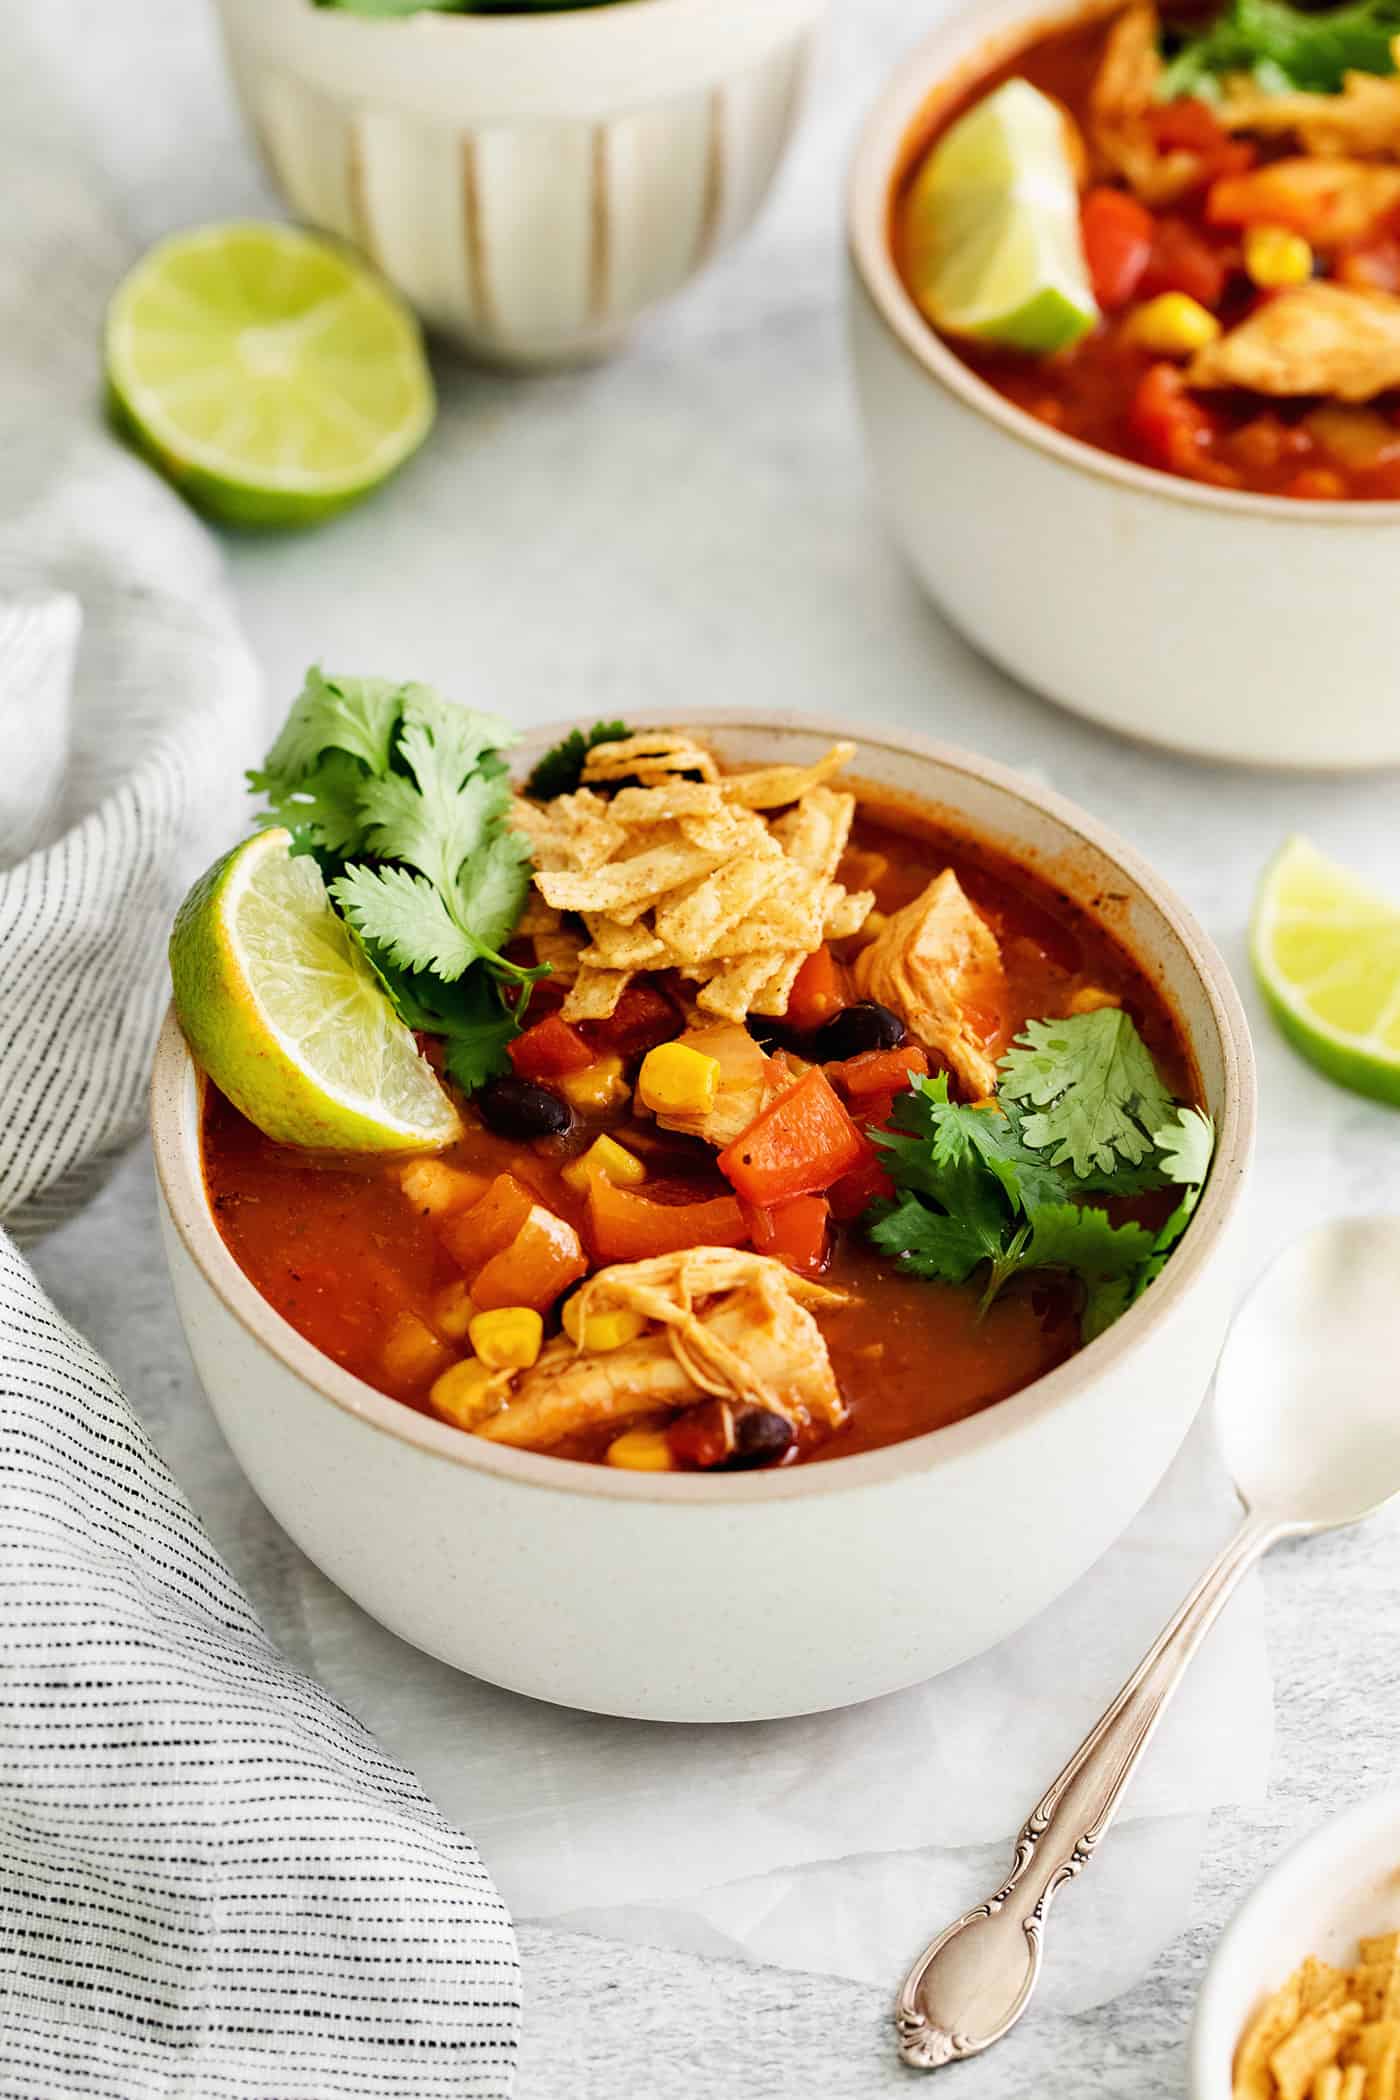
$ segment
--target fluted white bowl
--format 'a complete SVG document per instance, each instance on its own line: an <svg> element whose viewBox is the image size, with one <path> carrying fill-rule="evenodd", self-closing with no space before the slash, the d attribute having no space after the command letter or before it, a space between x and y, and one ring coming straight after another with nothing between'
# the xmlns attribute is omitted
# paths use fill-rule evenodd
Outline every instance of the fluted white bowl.
<svg viewBox="0 0 1400 2100"><path fill-rule="evenodd" d="M363 248L432 326L490 361L525 365L569 362L606 351L644 311L675 291L748 226L766 196L794 126L823 0L641 0L541 15L487 16L430 13L372 20L299 0L218 0L231 67L247 116L273 177L298 216Z"/></svg>
<svg viewBox="0 0 1400 2100"><path fill-rule="evenodd" d="M217 1232L200 1164L200 1079L172 1014L155 1058L152 1124L167 1259L190 1350L221 1428L262 1501L313 1561L369 1612L416 1645L478 1676L539 1698L599 1712L680 1721L755 1719L845 1705L930 1677L1016 1631L1083 1573L1129 1523L1163 1475L1201 1403L1233 1301L1240 1206L1254 1138L1255 1088L1247 1024L1221 959L1182 906L1128 847L1071 805L991 763L903 734L897 740L861 737L854 770L868 781L951 813L953 824L1009 852L1103 915L1165 993L1181 1024L1219 1133L1213 1171L1188 1235L1161 1278L1109 1331L1059 1368L981 1414L896 1445L824 1463L725 1477L633 1473L509 1448L459 1431L375 1390L316 1350L259 1295ZM718 712L698 729L728 764L810 763L846 729L807 717L767 723ZM569 725L534 731L518 753L523 770Z"/></svg>

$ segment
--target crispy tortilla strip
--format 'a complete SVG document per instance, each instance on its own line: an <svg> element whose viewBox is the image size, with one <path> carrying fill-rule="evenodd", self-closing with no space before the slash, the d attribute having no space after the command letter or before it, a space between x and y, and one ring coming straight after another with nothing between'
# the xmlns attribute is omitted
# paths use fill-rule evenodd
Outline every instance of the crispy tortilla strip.
<svg viewBox="0 0 1400 2100"><path fill-rule="evenodd" d="M634 907L640 912L672 890L714 870L724 855L679 842L654 846L625 859L615 860L590 872L538 870L535 879L542 896L556 908L587 913L604 912L628 922L622 915Z"/></svg>
<svg viewBox="0 0 1400 2100"><path fill-rule="evenodd" d="M1340 2100L1343 2076L1342 2066L1334 2062L1323 2066L1317 2072L1312 2089L1311 2100Z"/></svg>
<svg viewBox="0 0 1400 2100"><path fill-rule="evenodd" d="M1338 2100L1363 2100L1366 2093L1366 2070L1364 2065L1351 2065L1343 2068Z"/></svg>
<svg viewBox="0 0 1400 2100"><path fill-rule="evenodd" d="M701 1012L735 1022L742 1021L753 1008L753 1001L757 992L778 965L779 957L771 951L727 963L714 972L699 993L697 1004Z"/></svg>
<svg viewBox="0 0 1400 2100"><path fill-rule="evenodd" d="M762 852L751 852L729 861L714 873L661 901L652 919L656 937L672 963L684 969L717 956L723 942L788 875L789 869L780 847L765 835Z"/></svg>
<svg viewBox="0 0 1400 2100"><path fill-rule="evenodd" d="M625 989L635 973L629 970L596 969L581 962L574 982L568 992L561 1008L562 1017L567 1021L608 1018L614 1013Z"/></svg>
<svg viewBox="0 0 1400 2100"><path fill-rule="evenodd" d="M1132 5L1118 17L1108 37L1090 97L1089 146L1100 171L1121 175L1139 198L1149 205L1167 204L1193 186L1200 177L1199 156L1186 149L1160 152L1145 119L1155 102L1156 87L1164 66L1159 51L1160 27L1156 5Z"/></svg>
<svg viewBox="0 0 1400 2100"><path fill-rule="evenodd" d="M675 774L698 773L705 782L715 780L719 771L711 754L680 732L651 731L593 746L586 758L583 773L584 785L623 779L637 779L645 783Z"/></svg>
<svg viewBox="0 0 1400 2100"><path fill-rule="evenodd" d="M855 810L855 796L818 787L803 797L800 803L775 821L772 832L790 859L824 881L830 881L835 876L848 839Z"/></svg>
<svg viewBox="0 0 1400 2100"><path fill-rule="evenodd" d="M1362 1962L1352 1975L1353 1994L1362 2005L1365 2018L1369 2023L1381 2021L1400 2021L1400 1966L1390 1959L1379 1962Z"/></svg>
<svg viewBox="0 0 1400 2100"><path fill-rule="evenodd" d="M1006 986L997 939L967 898L951 868L933 879L922 894L890 918L881 932L855 959L854 974L858 991L899 1013L915 1039L947 1061L971 1099L994 1095L998 1074L987 1044L998 1033L1005 1010Z"/></svg>
<svg viewBox="0 0 1400 2100"><path fill-rule="evenodd" d="M872 891L847 892L837 883L828 886L824 920L824 934L826 938L839 940L852 937L861 931L875 905L875 897Z"/></svg>
<svg viewBox="0 0 1400 2100"><path fill-rule="evenodd" d="M1393 2022L1379 2022L1359 2029L1350 2040L1345 2053L1346 2065L1363 2069L1365 2081L1363 2090L1367 2100L1396 2100L1397 2086L1400 2081L1400 2024Z"/></svg>
<svg viewBox="0 0 1400 2100"><path fill-rule="evenodd" d="M589 914L584 917L592 945L584 951L583 960L589 966L608 969L623 969L634 972L659 965L667 959L665 947L650 930L641 924L622 925L603 914Z"/></svg>
<svg viewBox="0 0 1400 2100"><path fill-rule="evenodd" d="M1274 396L1323 394L1344 402L1365 401L1400 382L1400 297L1316 281L1283 291L1257 308L1243 323L1197 353L1185 373L1187 385L1196 388L1239 387Z"/></svg>
<svg viewBox="0 0 1400 2100"><path fill-rule="evenodd" d="M518 797L513 813L514 824L530 841L537 868L590 870L601 866L626 845L629 831L612 817L607 801L583 789L574 794L561 796L542 806Z"/></svg>
<svg viewBox="0 0 1400 2100"><path fill-rule="evenodd" d="M1305 1959L1299 1972L1301 2010L1305 2013L1330 2009L1357 1995L1349 1986L1349 1979L1346 1973L1317 1957L1310 1955Z"/></svg>
<svg viewBox="0 0 1400 2100"><path fill-rule="evenodd" d="M720 790L727 801L752 809L774 808L797 802L847 765L856 752L855 743L843 742L835 745L819 760L808 766L777 765L719 777Z"/></svg>
<svg viewBox="0 0 1400 2100"><path fill-rule="evenodd" d="M1271 2052L1269 2062L1281 2100L1305 2100L1317 2072L1325 2065L1335 2063L1343 2046L1362 2025L1362 2008L1353 2000L1329 2010L1306 2013L1294 2031Z"/></svg>
<svg viewBox="0 0 1400 2100"><path fill-rule="evenodd" d="M1359 1953L1363 1964L1394 1964L1400 1961L1400 1931L1363 1938L1359 1941Z"/></svg>
<svg viewBox="0 0 1400 2100"><path fill-rule="evenodd" d="M627 786L618 790L608 806L618 822L628 828L685 817L702 817L722 811L725 806L717 786L707 782L695 782L672 778L664 786L644 787Z"/></svg>
<svg viewBox="0 0 1400 2100"><path fill-rule="evenodd" d="M1233 2070L1233 2100L1275 2100L1276 2090L1269 2062L1272 2052L1297 2026L1302 2011L1301 1970L1290 1977L1280 1989L1267 1998L1245 2030L1236 2051Z"/></svg>
<svg viewBox="0 0 1400 2100"><path fill-rule="evenodd" d="M1230 76L1214 112L1225 129L1272 137L1295 135L1309 156L1400 159L1400 76L1351 71L1345 73L1339 94L1292 93L1270 94L1259 88L1248 75Z"/></svg>

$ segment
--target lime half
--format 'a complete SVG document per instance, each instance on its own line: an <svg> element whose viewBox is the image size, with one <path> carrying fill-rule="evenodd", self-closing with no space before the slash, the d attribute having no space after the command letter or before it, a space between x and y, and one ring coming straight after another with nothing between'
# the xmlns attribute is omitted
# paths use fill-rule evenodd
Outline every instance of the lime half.
<svg viewBox="0 0 1400 2100"><path fill-rule="evenodd" d="M927 157L910 190L905 204L905 257L910 284L922 309L939 329L1031 352L1050 353L1075 341L1095 324L1099 311L1088 278L1079 231L1078 195L1060 107L1025 80L1013 78L973 107L951 127Z"/></svg>
<svg viewBox="0 0 1400 2100"><path fill-rule="evenodd" d="M383 482L421 443L433 420L434 395L416 319L391 290L346 249L288 226L235 222L177 235L156 246L123 281L109 307L104 334L108 398L117 427L201 509L225 522L264 527L308 524L331 516Z"/></svg>
<svg viewBox="0 0 1400 2100"><path fill-rule="evenodd" d="M1356 1091L1400 1107L1400 907L1319 852L1307 840L1291 838L1265 872L1256 901L1252 930L1252 960L1262 988L1281 1030L1297 1050L1331 1078Z"/></svg>
<svg viewBox="0 0 1400 2100"><path fill-rule="evenodd" d="M314 859L290 854L288 831L269 828L234 849L197 881L177 913L169 949L176 1012L192 1051L212 1082L269 1138L300 1147L368 1152L438 1149L461 1134L458 1113L396 1013L372 967L334 910Z"/></svg>

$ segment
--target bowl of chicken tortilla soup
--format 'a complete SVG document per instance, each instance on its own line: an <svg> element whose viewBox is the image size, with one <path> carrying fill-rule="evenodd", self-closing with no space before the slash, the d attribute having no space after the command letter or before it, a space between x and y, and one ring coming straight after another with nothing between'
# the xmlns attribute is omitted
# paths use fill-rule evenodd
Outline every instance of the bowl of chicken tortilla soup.
<svg viewBox="0 0 1400 2100"><path fill-rule="evenodd" d="M517 742L504 723L449 707L427 688L313 675L260 774L265 824L191 892L171 944L176 1000L155 1064L153 1126L171 1275L195 1361L223 1430L262 1499L314 1561L388 1627L465 1670L529 1694L601 1712L686 1720L770 1717L854 1702L921 1679L989 1646L1033 1616L1097 1558L1154 1489L1201 1401L1232 1299L1234 1230L1253 1136L1253 1072L1244 1017L1219 957L1157 877L1091 819L996 766L930 744L846 738L826 723L573 724ZM214 923L239 942L243 1018L223 1005ZM297 1083L268 1081L295 1036Z"/></svg>
<svg viewBox="0 0 1400 2100"><path fill-rule="evenodd" d="M854 162L847 205L856 373L877 483L895 533L929 592L985 653L1053 699L1120 730L1211 759L1336 770L1400 763L1400 717L1390 699L1400 611L1390 580L1400 549L1400 77L1388 11L1111 0L1027 14L1023 0L980 0L929 35L893 79L868 119Z"/></svg>

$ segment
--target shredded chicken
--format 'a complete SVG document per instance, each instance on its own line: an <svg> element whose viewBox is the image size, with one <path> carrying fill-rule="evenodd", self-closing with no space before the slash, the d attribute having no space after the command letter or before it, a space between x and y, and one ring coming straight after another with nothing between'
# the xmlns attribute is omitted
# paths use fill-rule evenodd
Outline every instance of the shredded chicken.
<svg viewBox="0 0 1400 2100"><path fill-rule="evenodd" d="M935 878L918 898L891 916L875 940L860 952L854 966L857 989L899 1013L916 1040L945 1059L971 1098L994 1095L998 1076L986 1042L1004 1015L1006 988L997 938L964 894L951 868Z"/></svg>
<svg viewBox="0 0 1400 2100"><path fill-rule="evenodd" d="M664 1128L695 1136L721 1149L747 1129L767 1103L770 1090L769 1075L771 1060L745 1028L733 1023L704 1024L703 1014L699 1026L690 1028L679 1040L686 1046L715 1059L720 1064L720 1077L714 1104L708 1111L657 1115L657 1120Z"/></svg>
<svg viewBox="0 0 1400 2100"><path fill-rule="evenodd" d="M1365 239L1389 218L1400 204L1400 168L1355 159L1290 157L1240 175L1223 178L1212 185L1207 202L1208 219L1219 226L1243 226L1263 222L1291 228L1304 236L1316 249L1331 250Z"/></svg>
<svg viewBox="0 0 1400 2100"><path fill-rule="evenodd" d="M1182 147L1161 152L1146 121L1164 65L1159 52L1159 18L1154 4L1128 6L1111 29L1090 98L1090 146L1101 169L1121 175L1140 199L1151 206L1170 203L1195 185L1200 176L1199 155Z"/></svg>
<svg viewBox="0 0 1400 2100"><path fill-rule="evenodd" d="M1339 94L1292 93L1272 94L1260 89L1247 74L1230 78L1214 113L1225 129L1276 137L1295 136L1308 154L1326 157L1343 156L1400 159L1400 74L1382 76L1365 72L1346 72Z"/></svg>
<svg viewBox="0 0 1400 2100"><path fill-rule="evenodd" d="M618 1350L589 1354L561 1335L549 1343L529 1370L498 1373L485 1390L475 1431L490 1441L545 1450L580 1430L650 1413L678 1411L707 1396L747 1403L783 1415L797 1426L812 1422L838 1427L847 1414L811 1307L848 1303L844 1295L799 1277L778 1261L743 1250L700 1247L600 1271L579 1289L580 1320L611 1310L632 1310L648 1322L648 1332Z"/></svg>
<svg viewBox="0 0 1400 2100"><path fill-rule="evenodd" d="M1187 384L1195 388L1240 387L1273 396L1326 395L1343 402L1362 402L1400 383L1400 299L1389 294L1345 287L1319 280L1284 291L1258 307L1244 322L1198 352L1185 372Z"/></svg>

